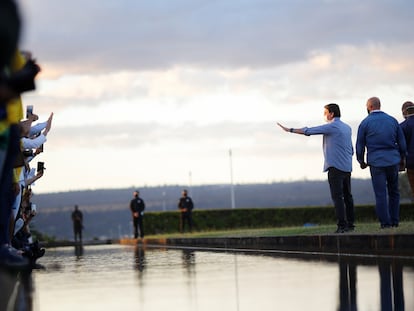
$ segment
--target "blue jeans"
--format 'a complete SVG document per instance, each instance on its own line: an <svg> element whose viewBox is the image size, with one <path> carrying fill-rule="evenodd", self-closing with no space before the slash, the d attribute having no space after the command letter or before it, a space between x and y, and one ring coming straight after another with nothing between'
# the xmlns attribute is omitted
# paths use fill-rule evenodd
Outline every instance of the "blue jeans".
<svg viewBox="0 0 414 311"><path fill-rule="evenodd" d="M370 166L371 178L376 201L376 214L382 226L398 225L399 221L400 207L400 199L398 178L399 164L391 166L383 167L378 167Z"/></svg>
<svg viewBox="0 0 414 311"><path fill-rule="evenodd" d="M343 228L350 227L354 227L354 204L352 195L351 190L351 173L342 171L331 166L328 170L328 180L330 188L331 196L335 207L337 222L338 227Z"/></svg>

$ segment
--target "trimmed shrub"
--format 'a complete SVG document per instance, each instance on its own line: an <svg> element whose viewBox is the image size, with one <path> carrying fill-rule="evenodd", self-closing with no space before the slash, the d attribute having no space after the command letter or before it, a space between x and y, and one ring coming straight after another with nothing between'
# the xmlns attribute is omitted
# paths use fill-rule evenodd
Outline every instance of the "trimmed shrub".
<svg viewBox="0 0 414 311"><path fill-rule="evenodd" d="M334 207L307 207L285 208L267 208L233 209L201 210L193 210L194 231L200 231L223 230L247 228L301 226L308 223L315 224L336 224ZM146 234L158 234L179 232L180 213L175 210L170 212L152 212L146 213L145 220L145 228ZM375 207L371 205L355 206L355 213L356 223L361 222L374 222L378 220L375 213ZM414 220L414 206L407 204L401 206L401 220Z"/></svg>

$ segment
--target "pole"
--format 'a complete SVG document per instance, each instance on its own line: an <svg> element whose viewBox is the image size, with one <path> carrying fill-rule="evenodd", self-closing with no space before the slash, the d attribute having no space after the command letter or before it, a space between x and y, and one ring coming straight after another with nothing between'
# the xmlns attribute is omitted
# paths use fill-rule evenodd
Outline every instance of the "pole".
<svg viewBox="0 0 414 311"><path fill-rule="evenodd" d="M229 149L229 153L230 167L230 173L231 191L231 208L234 209L235 207L235 195L234 191L233 174L232 156L232 151L233 150Z"/></svg>

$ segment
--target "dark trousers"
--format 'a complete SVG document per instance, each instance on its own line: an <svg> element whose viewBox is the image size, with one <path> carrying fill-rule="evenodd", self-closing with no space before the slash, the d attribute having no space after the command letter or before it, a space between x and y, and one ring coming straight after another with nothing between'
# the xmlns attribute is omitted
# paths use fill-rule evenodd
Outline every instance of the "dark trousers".
<svg viewBox="0 0 414 311"><path fill-rule="evenodd" d="M398 176L399 164L386 167L376 167L370 166L371 178L376 200L376 213L382 226L398 225L399 221L400 205L399 207L400 200Z"/></svg>
<svg viewBox="0 0 414 311"><path fill-rule="evenodd" d="M144 237L143 220L143 216L141 214L139 217L135 217L133 218L134 232L134 238L138 238L139 235L141 238L145 238Z"/></svg>
<svg viewBox="0 0 414 311"><path fill-rule="evenodd" d="M181 215L180 228L180 232L183 233L185 227L187 222L189 228L189 232L192 232L193 221L192 220L192 213L190 212L182 212Z"/></svg>
<svg viewBox="0 0 414 311"><path fill-rule="evenodd" d="M337 222L338 227L343 228L349 227L353 227L355 218L354 209L354 204L352 195L351 190L351 173L342 171L331 166L328 170L328 180L330 188L331 196L335 207Z"/></svg>
<svg viewBox="0 0 414 311"><path fill-rule="evenodd" d="M82 242L82 225L75 224L73 230L74 228L74 234L75 242L79 239L80 242Z"/></svg>

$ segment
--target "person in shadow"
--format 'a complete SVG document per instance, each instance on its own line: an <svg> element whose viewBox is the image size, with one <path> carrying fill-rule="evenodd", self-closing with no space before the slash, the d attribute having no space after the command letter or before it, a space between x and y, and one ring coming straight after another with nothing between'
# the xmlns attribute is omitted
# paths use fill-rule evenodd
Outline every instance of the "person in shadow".
<svg viewBox="0 0 414 311"><path fill-rule="evenodd" d="M82 230L84 229L83 224L83 215L81 211L79 209L78 205L75 205L74 210L71 216L73 224L74 237L75 243L78 242L78 238L79 240L79 242L82 243Z"/></svg>
<svg viewBox="0 0 414 311"><path fill-rule="evenodd" d="M194 207L194 205L192 199L188 196L188 192L185 188L182 192L182 195L178 203L178 209L179 209L181 213L180 222L180 233L184 233L185 224L187 223L188 224L189 232L192 232L193 223L192 216L192 211Z"/></svg>
<svg viewBox="0 0 414 311"><path fill-rule="evenodd" d="M144 229L143 220L145 207L145 203L143 199L139 197L139 192L137 189L133 194L133 198L130 202L130 209L132 214L134 230L134 238L137 239L138 237L143 238L144 238Z"/></svg>
<svg viewBox="0 0 414 311"><path fill-rule="evenodd" d="M402 106L402 110L403 116L405 120L399 124L402 130L406 141L407 147L407 151L405 165L406 172L411 191L412 199L414 199L414 134L413 136L414 130L414 103L410 101L406 101Z"/></svg>

